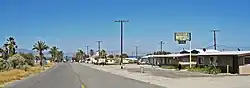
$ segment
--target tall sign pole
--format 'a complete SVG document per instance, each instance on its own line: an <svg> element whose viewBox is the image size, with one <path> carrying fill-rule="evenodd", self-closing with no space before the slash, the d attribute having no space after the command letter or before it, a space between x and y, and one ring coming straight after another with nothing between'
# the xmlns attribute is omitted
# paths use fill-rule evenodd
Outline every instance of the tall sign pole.
<svg viewBox="0 0 250 88"><path fill-rule="evenodd" d="M187 32L178 32L174 33L174 40L178 42L178 44L186 44L186 41L189 41L190 52L189 53L189 63L191 69L192 66L192 62L191 64L192 60L192 51L191 53L192 49L191 51L192 47L191 38L191 33Z"/></svg>
<svg viewBox="0 0 250 88"><path fill-rule="evenodd" d="M121 37L120 42L120 51L121 49L120 53L121 57L120 56L121 60L120 62L121 68L121 69L125 68L123 66L123 24L124 22L128 22L128 20L116 20L113 22L119 22L120 24L120 33L121 31L120 35L120 39Z"/></svg>

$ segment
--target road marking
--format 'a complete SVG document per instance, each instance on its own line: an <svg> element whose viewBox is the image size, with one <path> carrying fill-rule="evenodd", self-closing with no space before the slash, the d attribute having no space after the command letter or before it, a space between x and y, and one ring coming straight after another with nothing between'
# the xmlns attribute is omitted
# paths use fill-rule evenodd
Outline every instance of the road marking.
<svg viewBox="0 0 250 88"><path fill-rule="evenodd" d="M84 85L81 85L81 88L84 88Z"/></svg>

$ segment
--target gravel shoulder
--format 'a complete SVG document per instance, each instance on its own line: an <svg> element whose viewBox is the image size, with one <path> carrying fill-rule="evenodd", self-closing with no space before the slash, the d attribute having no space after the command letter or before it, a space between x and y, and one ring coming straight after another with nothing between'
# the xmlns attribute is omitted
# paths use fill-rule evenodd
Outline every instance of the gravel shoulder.
<svg viewBox="0 0 250 88"><path fill-rule="evenodd" d="M76 63L73 63L71 64L73 69L80 77L80 78L83 82L85 86L85 88L163 88L163 87L147 83L135 80L121 76L102 71L88 67L89 66L84 66L80 64Z"/></svg>
<svg viewBox="0 0 250 88"><path fill-rule="evenodd" d="M133 79L140 81L147 82L151 84L153 84L169 88L211 88L249 88L250 84L250 76L230 76L212 77L181 77L175 78L160 76L156 76L152 74L148 73L144 73L134 72L128 71L127 69L132 69L140 67L136 65L126 65L125 68L127 68L122 70L121 70L119 65L112 65L100 66L89 64L81 64L83 65L92 68L118 75ZM145 68L152 68L149 66L145 66Z"/></svg>

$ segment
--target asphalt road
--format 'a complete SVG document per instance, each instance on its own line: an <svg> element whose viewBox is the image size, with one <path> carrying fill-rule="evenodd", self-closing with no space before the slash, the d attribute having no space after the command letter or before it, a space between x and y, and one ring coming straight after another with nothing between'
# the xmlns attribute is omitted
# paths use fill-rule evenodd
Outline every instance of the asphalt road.
<svg viewBox="0 0 250 88"><path fill-rule="evenodd" d="M73 63L71 64L65 63L67 64L59 64L57 65L53 68L45 72L35 76L30 77L24 80L15 82L11 84L7 85L7 88L80 88L82 82L85 86L85 88L164 88L159 86L158 86L147 83L142 82L130 79L124 77L101 71L87 67L77 63Z"/></svg>
<svg viewBox="0 0 250 88"><path fill-rule="evenodd" d="M21 81L15 82L7 86L6 88L80 88L81 84L79 78L76 74L72 69L70 65L68 64L58 64L53 68L45 72L38 75L33 76Z"/></svg>

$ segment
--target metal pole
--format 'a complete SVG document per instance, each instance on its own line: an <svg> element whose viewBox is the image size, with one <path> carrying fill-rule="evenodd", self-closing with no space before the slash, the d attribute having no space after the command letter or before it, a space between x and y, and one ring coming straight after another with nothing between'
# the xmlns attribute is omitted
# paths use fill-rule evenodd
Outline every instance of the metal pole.
<svg viewBox="0 0 250 88"><path fill-rule="evenodd" d="M86 46L86 50L87 48L86 53L88 55L89 46Z"/></svg>
<svg viewBox="0 0 250 88"><path fill-rule="evenodd" d="M97 41L98 45L98 55L100 59L100 45L102 41Z"/></svg>
<svg viewBox="0 0 250 88"><path fill-rule="evenodd" d="M192 60L192 55L191 50L192 52L191 48L192 50L191 45L191 41L189 41L190 49L190 56L189 54L190 58L189 56L190 65L190 69L192 66L191 64Z"/></svg>
<svg viewBox="0 0 250 88"><path fill-rule="evenodd" d="M164 43L161 39L160 44L160 50L162 54L163 51L163 45Z"/></svg>
<svg viewBox="0 0 250 88"><path fill-rule="evenodd" d="M135 56L136 54L136 59L138 59L138 47L140 46L135 46L135 51L136 49Z"/></svg>

